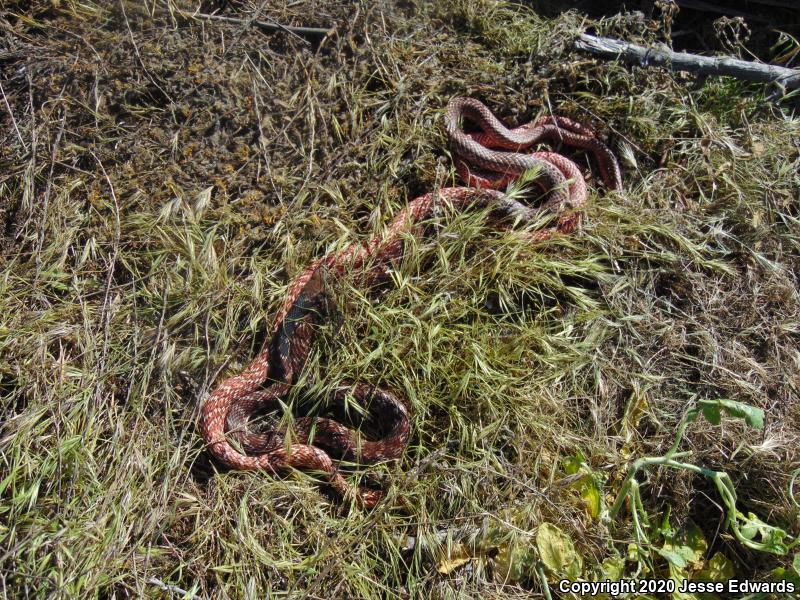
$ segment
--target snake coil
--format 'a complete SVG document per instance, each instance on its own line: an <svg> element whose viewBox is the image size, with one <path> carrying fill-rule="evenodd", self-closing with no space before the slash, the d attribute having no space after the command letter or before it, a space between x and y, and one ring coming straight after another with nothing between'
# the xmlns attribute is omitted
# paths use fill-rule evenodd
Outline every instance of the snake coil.
<svg viewBox="0 0 800 600"><path fill-rule="evenodd" d="M613 153L587 128L563 117L546 117L514 129L507 129L478 99L456 98L449 103L445 116L445 127L459 173L469 187L453 187L426 194L410 202L392 221L386 234L329 254L311 263L291 284L285 300L274 321L270 341L242 372L221 382L202 405L201 431L209 452L221 463L237 470L264 470L275 473L292 467L326 472L332 488L345 497L354 494L357 502L371 508L384 496L379 490L350 486L336 467L334 459L371 463L399 458L408 442L411 426L408 410L396 395L364 383L343 383L333 391L329 404L335 409L353 398L364 408L370 436L365 437L333 418L305 417L295 419L291 433L274 429L259 433L249 432L249 423L255 415L280 409L282 401L295 386L313 342L313 326L324 312L326 280L354 273L360 285L369 286L385 277L384 265L403 256L403 237L409 232L420 235L419 223L430 216L437 202L448 201L457 211L473 207L496 207L532 218L542 209L556 214L556 226L526 234L534 242L574 230L579 219L575 211L586 204L586 184L576 163L553 151L527 151L544 140L589 151L595 158L605 185L612 190L622 190L620 170ZM508 198L498 190L531 168L538 169L537 183L548 193L540 210L530 208ZM462 127L465 118L481 130L476 133L466 133Z"/></svg>

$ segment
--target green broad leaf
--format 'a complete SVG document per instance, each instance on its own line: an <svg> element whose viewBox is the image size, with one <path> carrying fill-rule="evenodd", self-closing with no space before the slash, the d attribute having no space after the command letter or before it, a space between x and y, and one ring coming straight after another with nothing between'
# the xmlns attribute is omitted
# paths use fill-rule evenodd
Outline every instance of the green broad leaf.
<svg viewBox="0 0 800 600"><path fill-rule="evenodd" d="M782 529L771 525L761 520L754 514L749 512L746 518L740 512L738 516L743 522L738 525L739 531L743 537L752 542L761 546L760 550L780 555L784 555L788 552L789 548L784 541L788 534ZM761 537L756 542L756 536Z"/></svg>
<svg viewBox="0 0 800 600"><path fill-rule="evenodd" d="M619 581L623 578L625 570L625 558L620 556L614 556L606 559L600 564L594 566L591 576L591 581L596 582L610 581L615 582ZM599 592L592 600L607 600L612 597L607 593Z"/></svg>
<svg viewBox="0 0 800 600"><path fill-rule="evenodd" d="M717 552L708 562L706 566L694 575L693 579L701 582L720 583L724 583L734 578L736 574L734 565L723 553Z"/></svg>
<svg viewBox="0 0 800 600"><path fill-rule="evenodd" d="M678 567L670 562L669 567L669 578L675 582L675 591L671 593L672 600L702 600L697 594L679 591L683 585L684 580L690 579L684 569Z"/></svg>
<svg viewBox="0 0 800 600"><path fill-rule="evenodd" d="M629 398L624 411L621 427L621 433L625 442L628 443L634 440L636 429L639 425L641 419L648 407L648 400L646 394L636 391L634 391Z"/></svg>
<svg viewBox="0 0 800 600"><path fill-rule="evenodd" d="M583 562L581 556L575 551L573 543L570 537L555 525L545 522L538 529L536 536L536 545L543 563L552 574L563 576L572 580L576 580L580 577L583 570Z"/></svg>
<svg viewBox="0 0 800 600"><path fill-rule="evenodd" d="M611 581L620 581L624 575L625 563L625 559L621 557L612 557L604 560L600 566L600 572L601 576L598 580L603 580L607 579Z"/></svg>
<svg viewBox="0 0 800 600"><path fill-rule="evenodd" d="M679 552L671 549L660 548L655 551L668 561L670 565L680 569L685 569L688 564L685 556Z"/></svg>
<svg viewBox="0 0 800 600"><path fill-rule="evenodd" d="M585 459L582 453L579 451L573 456L567 457L564 461L564 465L565 471L568 475L572 475L577 474L585 463Z"/></svg>
<svg viewBox="0 0 800 600"><path fill-rule="evenodd" d="M700 568L703 563L703 558L708 549L708 544L701 529L697 525L690 521L676 533L672 534L669 528L668 518L665 517L661 530L665 540L662 548L656 551L679 570L688 567L693 569Z"/></svg>
<svg viewBox="0 0 800 600"><path fill-rule="evenodd" d="M771 571L772 579L778 581L783 580L794 583L796 586L800 585L800 578L795 574L793 569L788 570L783 567L777 567Z"/></svg>
<svg viewBox="0 0 800 600"><path fill-rule="evenodd" d="M800 588L800 553L796 553L794 557L792 565L789 569L782 567L778 567L771 572L774 580L785 580L794 584L798 588Z"/></svg>
<svg viewBox="0 0 800 600"><path fill-rule="evenodd" d="M586 508L589 515L596 520L599 516L601 512L602 502L602 494L594 478L588 477L581 481L580 493L582 498L586 504Z"/></svg>
<svg viewBox="0 0 800 600"><path fill-rule="evenodd" d="M570 486L578 491L586 506L586 509L590 517L597 519L601 513L603 506L602 484L600 482L599 478L586 463L582 454L579 451L575 456L565 459L565 472L569 475L573 475L581 473L584 475Z"/></svg>
<svg viewBox="0 0 800 600"><path fill-rule="evenodd" d="M740 418L744 420L746 424L757 429L763 429L764 425L764 410L741 402L725 399L716 399L714 400L700 400L698 404L705 418L712 424L717 425L721 422L721 414L724 413L731 417Z"/></svg>
<svg viewBox="0 0 800 600"><path fill-rule="evenodd" d="M761 520L754 513L748 513L748 518L750 522L755 523L758 528L759 533L763 542L771 541L780 543L788 534L782 529L769 524Z"/></svg>
<svg viewBox="0 0 800 600"><path fill-rule="evenodd" d="M532 548L521 544L503 544L498 549L498 553L494 556L493 563L495 568L494 575L497 581L503 583L516 583L529 576L534 572L534 567L536 559Z"/></svg>
<svg viewBox="0 0 800 600"><path fill-rule="evenodd" d="M703 562L703 558L708 550L708 544L702 531L695 523L689 521L679 532L673 543L682 548L693 568L701 566Z"/></svg>
<svg viewBox="0 0 800 600"><path fill-rule="evenodd" d="M633 543L629 543L627 549L627 554L626 561L635 563L639 561L640 551L638 545Z"/></svg>

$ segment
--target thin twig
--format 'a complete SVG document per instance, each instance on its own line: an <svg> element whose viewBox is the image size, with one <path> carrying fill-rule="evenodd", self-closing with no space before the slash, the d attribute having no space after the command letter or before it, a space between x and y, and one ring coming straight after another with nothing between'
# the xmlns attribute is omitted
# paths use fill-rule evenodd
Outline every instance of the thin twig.
<svg viewBox="0 0 800 600"><path fill-rule="evenodd" d="M28 152L28 147L19 129L11 107L3 88L0 82L0 95L2 95L4 103L10 116L12 124L20 142L26 153Z"/></svg>
<svg viewBox="0 0 800 600"><path fill-rule="evenodd" d="M208 20L216 20L228 23L248 25L255 26L267 32L285 32L303 38L323 38L331 34L335 28L325 28L288 26L275 22L271 23L259 20L250 20L233 17L200 13L196 13L191 15L186 14L186 16Z"/></svg>
<svg viewBox="0 0 800 600"><path fill-rule="evenodd" d="M190 595L190 592L172 584L168 584L155 577L152 577L148 579L147 583L160 589L180 596L187 597ZM199 598L199 596L194 595L195 598Z"/></svg>

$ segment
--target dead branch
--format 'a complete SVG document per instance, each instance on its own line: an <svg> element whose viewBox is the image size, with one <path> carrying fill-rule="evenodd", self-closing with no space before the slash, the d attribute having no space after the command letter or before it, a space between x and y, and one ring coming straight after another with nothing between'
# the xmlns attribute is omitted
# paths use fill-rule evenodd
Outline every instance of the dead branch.
<svg viewBox="0 0 800 600"><path fill-rule="evenodd" d="M629 63L641 66L658 66L680 71L688 71L703 75L728 76L744 80L765 83L774 83L787 90L800 87L800 70L736 59L728 56L712 57L673 51L664 45L646 47L610 38L605 38L583 34L574 42L578 49L601 56L619 58Z"/></svg>

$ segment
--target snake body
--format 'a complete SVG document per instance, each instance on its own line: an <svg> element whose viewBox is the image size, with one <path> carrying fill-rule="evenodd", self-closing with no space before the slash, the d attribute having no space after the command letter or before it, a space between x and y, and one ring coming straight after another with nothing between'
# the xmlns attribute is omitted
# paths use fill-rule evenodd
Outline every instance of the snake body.
<svg viewBox="0 0 800 600"><path fill-rule="evenodd" d="M202 408L201 431L209 452L221 463L236 470L264 470L274 473L292 468L324 472L334 490L344 496L354 496L359 504L371 508L384 496L382 491L349 485L337 468L336 459L369 464L399 458L409 439L411 423L407 408L395 394L365 383L342 383L331 394L327 404L333 411L343 415L349 402L358 401L366 417L360 434L334 418L296 417L290 431L271 428L265 432L251 432L249 425L256 415L281 409L282 403L296 384L311 348L314 325L324 317L326 300L326 280L352 274L360 286L371 286L386 277L386 265L402 257L406 234L422 235L420 223L430 216L438 203L447 202L456 210L485 206L503 215L529 219L540 212L509 198L496 190L532 167L538 169L537 183L548 193L541 208L558 214L555 226L525 234L530 241L542 241L557 233L570 233L577 224L577 214L565 209L582 207L586 200L586 186L580 170L571 160L554 152L524 152L541 141L548 140L590 151L595 157L605 184L612 189L621 190L620 171L612 152L587 129L571 121L556 117L543 118L530 125L509 130L482 104L475 99L457 98L449 103L444 124L460 174L470 187L451 187L424 195L410 202L392 221L386 233L316 260L294 279L273 324L270 341L240 374L227 378L209 395ZM460 122L467 118L482 130L477 133L465 133Z"/></svg>
<svg viewBox="0 0 800 600"><path fill-rule="evenodd" d="M560 154L549 152L524 153L527 149L543 141L549 141L589 151L593 154L600 170L601 177L608 188L618 191L622 191L622 177L617 160L609 148L595 137L591 130L572 120L556 116L543 117L531 123L512 129L505 127L484 104L472 98L454 98L449 104L445 119L445 126L460 174L469 186L499 189L529 169L539 169L538 183L547 191L551 191L550 200L551 206L571 201L573 205L584 205L586 198L585 183L575 163ZM460 125L463 118L467 118L480 128L479 133L465 133ZM470 165L480 167L490 172L489 178L470 171ZM567 179L573 179L569 189L564 185Z"/></svg>

